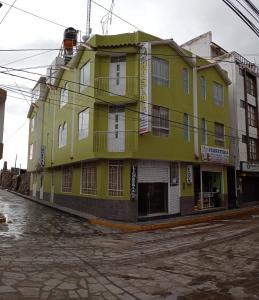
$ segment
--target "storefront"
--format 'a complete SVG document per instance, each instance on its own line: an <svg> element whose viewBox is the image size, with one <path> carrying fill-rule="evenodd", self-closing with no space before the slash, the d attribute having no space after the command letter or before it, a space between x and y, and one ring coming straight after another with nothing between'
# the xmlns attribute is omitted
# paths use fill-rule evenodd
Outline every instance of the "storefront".
<svg viewBox="0 0 259 300"><path fill-rule="evenodd" d="M225 179L226 175L226 167L223 165L229 162L229 151L226 149L218 148L214 147L202 146L201 150L202 156L203 164L194 167L194 176L195 178L194 183L195 203L194 210L197 211L220 208L225 208L226 206L224 184Z"/></svg>
<svg viewBox="0 0 259 300"><path fill-rule="evenodd" d="M164 215L175 215L180 213L180 193L179 176L180 170L178 162L145 161L139 161L138 164L137 176L138 188L138 213L139 217L155 216Z"/></svg>
<svg viewBox="0 0 259 300"><path fill-rule="evenodd" d="M259 202L259 188L258 190L259 182L259 163L257 162L241 162L240 170L237 174L237 183L238 201L240 206L245 206L251 204L258 204Z"/></svg>

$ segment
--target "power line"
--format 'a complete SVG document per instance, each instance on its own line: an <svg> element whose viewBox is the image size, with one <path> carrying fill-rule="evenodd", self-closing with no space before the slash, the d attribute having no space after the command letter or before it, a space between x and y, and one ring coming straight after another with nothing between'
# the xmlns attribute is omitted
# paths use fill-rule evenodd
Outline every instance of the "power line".
<svg viewBox="0 0 259 300"><path fill-rule="evenodd" d="M149 114L141 113L140 111L132 109L128 107L125 108L125 109L132 112L136 113L140 115L144 115L150 117L160 119L168 122L171 123L179 125L186 126L186 124L184 124L181 122L175 121L168 119L163 118L155 116L151 114ZM83 96L91 98L95 100L95 99L99 100L105 104L114 106L114 103L100 98L91 96L92 95L85 94L78 92L70 90L68 90L76 94L83 95ZM16 75L12 74L8 74L8 75L17 77L25 79L36 82L36 80L35 80L21 76ZM188 126L193 128L194 129L199 131L203 130L201 128L189 125ZM236 139L236 137L234 136L228 135L224 135L224 136L232 139ZM70 103L70 104L87 108L87 107L82 105ZM213 133L213 137L214 136L216 135L211 131L206 130L207 134L209 132ZM225 127L229 128L231 127L227 126ZM2 72L0 72L0 73L4 73Z"/></svg>
<svg viewBox="0 0 259 300"><path fill-rule="evenodd" d="M248 5L251 9L252 7L252 9L257 15L258 17L259 15L259 11L256 6L251 2L253 1L248 0L244 0Z"/></svg>
<svg viewBox="0 0 259 300"><path fill-rule="evenodd" d="M15 6L14 5L10 5L10 4L1 0L2 3L6 5L11 7L11 6L15 9L22 12L35 17L48 22L61 27L66 28L69 26L66 26L51 20L44 17L42 17L36 14L31 12Z"/></svg>
<svg viewBox="0 0 259 300"><path fill-rule="evenodd" d="M15 132L12 132L14 133L10 135L4 142L5 143L6 143L12 138L26 125L27 121L27 119L20 127L15 130Z"/></svg>
<svg viewBox="0 0 259 300"><path fill-rule="evenodd" d="M3 17L1 21L0 22L1 25L2 23L7 16L10 11L13 7L17 0L15 0L11 6L10 4L10 6L6 13Z"/></svg>
<svg viewBox="0 0 259 300"><path fill-rule="evenodd" d="M111 94L115 96L119 96L128 100L133 100L137 102L144 103L144 102L138 99L133 98L126 95L120 95L110 91L104 89L98 88L94 86L85 84L80 84L80 83L68 80L61 79L61 81L69 82L70 83L80 85L78 86L83 85L83 86L92 88L92 89L107 93L107 94ZM22 71L22 72L36 75L40 76L44 76L42 74L33 72L26 71ZM168 109L170 110L177 113L182 114L186 113L185 112L174 109ZM203 118L195 116L191 114L189 114L191 117L199 120L202 120ZM225 127L235 131L239 129L236 128L233 128L229 126L225 126ZM209 120L205 120L210 123L214 123L214 121ZM240 130L238 131L245 133L246 133L246 131ZM16 69L11 68L12 69L15 71L21 71ZM73 92L75 92L69 89L68 90L68 91ZM111 105L111 104L109 101L108 103ZM0 66L0 68L4 68L2 67ZM2 72L0 72L0 73L4 73ZM6 69L5 67L4 69ZM62 89L61 87L60 89ZM98 100L100 100L99 98Z"/></svg>
<svg viewBox="0 0 259 300"><path fill-rule="evenodd" d="M140 31L141 31L141 29L125 19L116 14L111 10L108 9L102 5L93 0L92 0L92 4L93 3L98 6L102 8L116 17L129 25Z"/></svg>
<svg viewBox="0 0 259 300"><path fill-rule="evenodd" d="M255 21L259 23L259 19L254 16L239 0L236 0L242 7Z"/></svg>

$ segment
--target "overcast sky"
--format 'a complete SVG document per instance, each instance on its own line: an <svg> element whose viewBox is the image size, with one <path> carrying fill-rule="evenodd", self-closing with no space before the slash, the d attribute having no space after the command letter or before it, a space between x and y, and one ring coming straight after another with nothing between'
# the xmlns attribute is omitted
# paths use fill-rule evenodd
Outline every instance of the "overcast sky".
<svg viewBox="0 0 259 300"><path fill-rule="evenodd" d="M229 51L234 50L247 57L250 61L259 63L259 38L220 0L115 0L114 12L134 25L141 30L166 39L173 38L177 43L181 44L207 31L213 31L213 41ZM60 47L63 35L64 27L48 22L27 14L14 8L13 7L0 25L1 46L0 50L6 49L45 48L56 48ZM28 122L26 118L29 106L25 99L25 93L9 93L6 104L4 139L4 156L0 164L1 169L4 160L8 161L9 168L14 165L16 153L18 155L17 166L21 164L24 169L27 165ZM67 27L71 26L85 32L87 9L87 0L70 1L66 0L46 0L42 1L24 0L16 0L15 6ZM46 66L51 63L58 51L9 52L0 52L0 67L6 66L13 68L44 67L36 69L28 70L42 74L46 73ZM30 90L36 82L0 73L0 86L6 86L17 89ZM106 14L105 10L93 3L92 7L91 22L93 33L102 34L100 20ZM109 34L137 31L134 27L120 20L114 16L109 29ZM0 23L9 7L3 1L3 5L0 11ZM108 8L111 4L111 0L96 0L96 2ZM11 74L18 75L36 80L38 76L34 76L20 72ZM21 61L18 60L37 54L41 55ZM255 5L259 8L259 0L252 0ZM5 0L7 4L12 4L15 0ZM0 72L6 71L2 68Z"/></svg>

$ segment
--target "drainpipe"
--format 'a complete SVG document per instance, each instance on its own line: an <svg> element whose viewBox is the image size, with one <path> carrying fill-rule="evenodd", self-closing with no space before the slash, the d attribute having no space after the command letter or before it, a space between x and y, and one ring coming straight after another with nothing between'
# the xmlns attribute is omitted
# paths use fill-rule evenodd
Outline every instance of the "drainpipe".
<svg viewBox="0 0 259 300"><path fill-rule="evenodd" d="M193 129L194 135L194 151L195 159L198 160L199 158L199 139L198 128L199 124L198 119L198 108L197 83L197 72L196 59L196 55L193 54L193 60L195 65L193 68L193 113L194 117L193 119L194 131Z"/></svg>
<svg viewBox="0 0 259 300"><path fill-rule="evenodd" d="M71 133L71 137L70 154L70 159L73 160L74 156L74 139L75 121L75 107L76 89L76 69L75 67L72 71L73 73L73 93L72 110L72 116Z"/></svg>

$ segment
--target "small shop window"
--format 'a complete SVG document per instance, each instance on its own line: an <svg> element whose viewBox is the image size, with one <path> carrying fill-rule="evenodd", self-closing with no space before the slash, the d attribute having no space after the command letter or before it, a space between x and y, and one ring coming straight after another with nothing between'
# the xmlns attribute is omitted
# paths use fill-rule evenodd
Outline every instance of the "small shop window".
<svg viewBox="0 0 259 300"><path fill-rule="evenodd" d="M72 167L66 167L62 169L62 192L67 192L65 193L72 192Z"/></svg>
<svg viewBox="0 0 259 300"><path fill-rule="evenodd" d="M171 162L170 165L170 186L178 185L179 183L179 166L178 162Z"/></svg>
<svg viewBox="0 0 259 300"><path fill-rule="evenodd" d="M97 191L97 171L96 164L94 163L85 163L82 165L81 182L81 193L84 194L90 194L95 195Z"/></svg>

